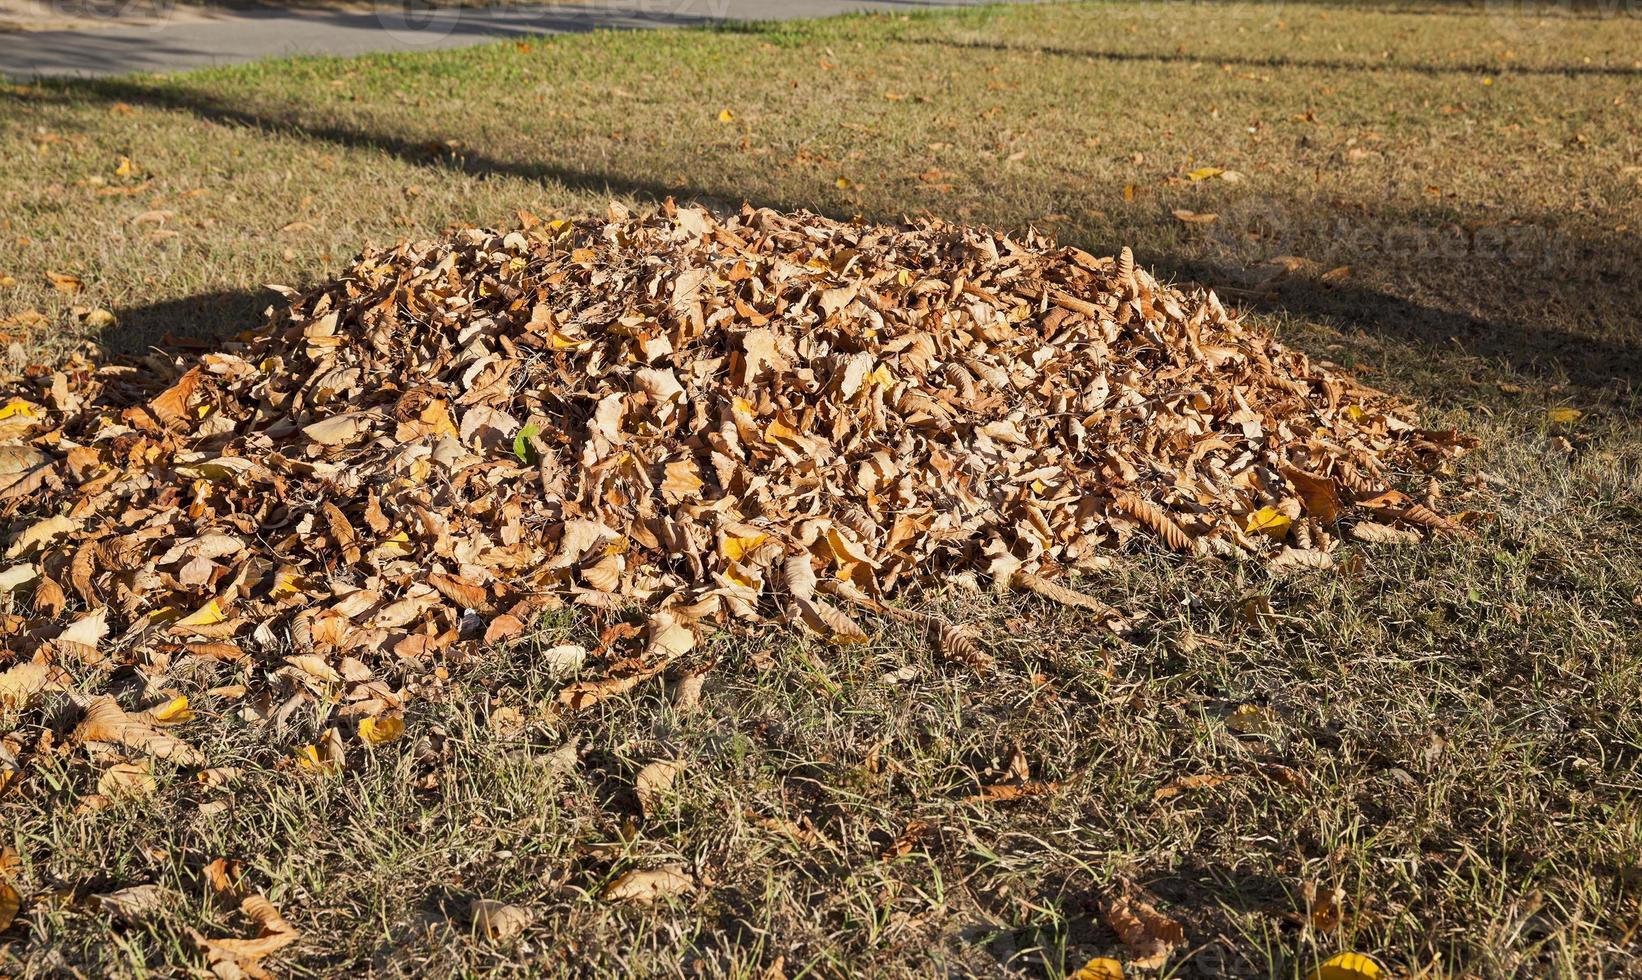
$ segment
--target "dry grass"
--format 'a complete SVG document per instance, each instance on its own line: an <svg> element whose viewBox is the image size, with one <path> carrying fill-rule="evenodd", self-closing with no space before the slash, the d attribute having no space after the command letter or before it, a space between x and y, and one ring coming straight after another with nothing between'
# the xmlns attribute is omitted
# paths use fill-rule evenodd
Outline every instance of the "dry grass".
<svg viewBox="0 0 1642 980"><path fill-rule="evenodd" d="M1037 602L951 594L929 598L984 626L1003 673L983 681L933 661L918 638L887 621L869 647L829 650L779 632L722 636L702 712L679 718L654 689L569 720L547 710L556 687L523 650L451 667L449 687L411 715L408 734L335 779L300 773L244 728L233 704L200 695L190 739L249 775L228 795L207 795L168 773L154 798L80 814L93 771L72 754L0 801L29 907L0 941L0 973L174 974L198 966L185 931L233 928L205 902L196 872L215 856L237 858L305 935L276 964L291 975L541 973L788 975L1062 974L1117 944L1097 913L1108 888L1133 881L1187 925L1180 975L1295 976L1337 948L1373 952L1400 972L1441 976L1634 974L1642 888L1642 450L1634 398L1642 330L1642 135L1637 131L1642 23L1629 16L1500 17L1469 7L1353 8L1292 4L1050 6L736 30L566 38L427 55L287 62L173 77L11 87L0 100L0 315L18 361L49 360L85 340L122 352L240 330L272 299L256 283L314 281L368 241L594 209L607 199L751 201L879 218L922 212L1010 226L1035 223L1094 250L1130 243L1155 270L1219 285L1292 343L1340 361L1486 440L1451 506L1497 514L1478 537L1407 551L1360 549L1334 574L1277 581L1262 570L1132 554L1084 587L1150 618L1145 633L1123 643ZM707 885L698 896L652 912L612 907L593 896L615 873L667 859L686 862ZM964 802L1019 746L1058 794L1011 804ZM142 926L112 920L85 896L152 881L189 897ZM689 763L665 812L640 826L629 788L638 765L667 752ZM463 910L475 896L519 903L534 919L520 942L496 948L472 938ZM1307 882L1346 890L1346 921L1336 934L1305 929ZM1271 709L1271 732L1237 736L1223 719L1243 703ZM905 856L879 856L915 820L932 828ZM73 307L111 309L119 325L93 337ZM1159 801L1155 792L1194 773L1226 781ZM544 644L596 628L569 619L544 624ZM1184 178L1202 165L1240 171L1243 182ZM533 720L522 733L490 722L507 705ZM81 275L80 294L57 294L46 270ZM234 679L227 670L178 680L196 691ZM296 718L285 748L312 738L317 718ZM1547 420L1555 405L1585 410L1572 426ZM1205 226L1175 220L1179 208L1221 216ZM579 739L575 766L554 752Z"/></svg>

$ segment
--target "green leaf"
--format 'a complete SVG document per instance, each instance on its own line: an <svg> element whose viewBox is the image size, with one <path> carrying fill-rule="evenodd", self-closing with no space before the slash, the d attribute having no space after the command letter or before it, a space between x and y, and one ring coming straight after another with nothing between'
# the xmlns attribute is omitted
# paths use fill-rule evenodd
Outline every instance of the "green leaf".
<svg viewBox="0 0 1642 980"><path fill-rule="evenodd" d="M516 435L513 442L513 450L517 457L526 464L533 462L536 454L530 440L541 433L541 428L536 422L530 422L523 426Z"/></svg>

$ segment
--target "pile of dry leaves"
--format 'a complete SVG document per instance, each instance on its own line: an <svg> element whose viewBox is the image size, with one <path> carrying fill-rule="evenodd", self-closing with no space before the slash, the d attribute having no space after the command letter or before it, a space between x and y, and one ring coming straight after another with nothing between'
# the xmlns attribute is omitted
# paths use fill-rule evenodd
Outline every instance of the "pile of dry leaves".
<svg viewBox="0 0 1642 980"><path fill-rule="evenodd" d="M1140 546L1227 559L1266 555L1280 568L1326 568L1342 535L1383 542L1455 529L1450 520L1390 487L1393 471L1429 470L1467 444L1460 435L1420 430L1392 399L1240 325L1211 294L1186 295L1153 281L1128 255L1106 259L1040 240L936 223L883 228L749 209L727 219L671 204L655 215L543 223L367 252L336 281L290 301L261 331L191 361L71 365L10 380L0 418L0 497L8 532L0 579L10 609L0 620L0 700L16 708L54 684L82 695L81 741L203 766L203 753L165 730L181 666L232 661L247 671L246 718L278 721L306 702L340 703L351 737L392 737L413 682L455 651L524 636L541 609L562 603L652 610L642 648L610 655L561 693L574 710L683 664L703 626L737 620L791 622L837 641L864 639L850 608L918 619L949 657L983 671L992 661L975 635L882 602L895 593L956 577L1023 589L1115 616L1104 604L1059 584L1066 573ZM159 716L86 689L136 675ZM28 748L12 739L0 762L14 769ZM558 650L574 667L586 652Z"/></svg>

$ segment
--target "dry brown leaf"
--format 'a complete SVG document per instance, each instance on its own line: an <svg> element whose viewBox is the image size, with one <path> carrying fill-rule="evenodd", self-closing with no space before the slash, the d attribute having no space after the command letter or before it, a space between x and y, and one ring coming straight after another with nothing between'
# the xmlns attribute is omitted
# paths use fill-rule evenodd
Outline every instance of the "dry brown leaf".
<svg viewBox="0 0 1642 980"><path fill-rule="evenodd" d="M1169 549L1182 552L1190 552L1193 548L1191 538L1161 507L1134 494L1123 494L1115 501L1119 508L1153 531Z"/></svg>
<svg viewBox="0 0 1642 980"><path fill-rule="evenodd" d="M639 803L641 814L648 819L654 814L671 789L678 777L685 769L684 762L676 760L656 760L641 768L635 778L635 794Z"/></svg>
<svg viewBox="0 0 1642 980"><path fill-rule="evenodd" d="M0 875L0 933L4 933L11 925L21 911L22 900L18 891L4 875Z"/></svg>
<svg viewBox="0 0 1642 980"><path fill-rule="evenodd" d="M1184 930L1179 922L1157 911L1152 905L1129 896L1121 896L1109 900L1104 907L1104 919L1128 948L1133 965L1140 969L1156 969L1164 964L1171 953L1185 942Z"/></svg>
<svg viewBox="0 0 1642 980"><path fill-rule="evenodd" d="M996 667L996 660L981 647L973 629L941 623L938 628L938 648L944 657L982 674L991 673Z"/></svg>
<svg viewBox="0 0 1642 980"><path fill-rule="evenodd" d="M1316 882L1306 882L1302 887L1302 894L1306 901L1309 912L1309 922L1312 929L1319 933L1331 933L1338 929L1343 920L1345 895L1344 890L1338 886L1328 887Z"/></svg>
<svg viewBox="0 0 1642 980"><path fill-rule="evenodd" d="M200 751L177 738L154 728L151 721L140 715L133 715L123 710L113 698L104 696L93 701L74 733L75 739L81 742L101 742L119 745L188 766L202 765L206 759Z"/></svg>
<svg viewBox="0 0 1642 980"><path fill-rule="evenodd" d="M238 710L257 722L290 716L312 696L344 698L349 720L396 718L421 691L448 690L438 664L451 651L524 637L544 609L573 603L609 620L599 649L555 648L538 657L555 674L607 662L608 676L564 685L561 704L584 709L668 670L700 671L699 639L731 623L795 623L837 643L868 639L846 604L916 626L945 657L983 671L993 663L972 634L901 601L947 581L1011 585L1122 621L1066 582L1142 537L1190 554L1275 556L1274 572L1326 567L1337 538L1460 527L1431 508L1434 486L1417 502L1386 487L1387 473L1436 472L1475 440L1420 428L1410 408L1240 321L1212 292L1176 290L1137 264L1131 250L1100 258L1042 237L927 220L882 227L751 208L724 214L669 203L650 215L612 206L604 218L531 222L519 231L454 230L435 240L370 249L326 283L284 295L265 327L234 343L129 365L68 353L60 370L13 378L0 411L0 502L11 516L0 593L24 590L16 651L34 642L106 685L108 660L162 667L177 657L236 660ZM196 756L151 729L96 708L122 739ZM301 758L326 771L338 769L344 747L335 729ZM641 649L618 652L629 607L650 612ZM14 675L18 692L38 683L33 670Z"/></svg>
<svg viewBox="0 0 1642 980"><path fill-rule="evenodd" d="M469 913L475 931L490 942L500 944L508 943L526 930L530 923L530 917L523 908L495 900L477 899L470 904Z"/></svg>
<svg viewBox="0 0 1642 980"><path fill-rule="evenodd" d="M300 932L282 917L277 908L262 895L253 893L247 896L240 902L240 911L258 926L258 934L251 938L209 938L199 937L197 941L206 949L227 956L244 963L257 961L289 945L300 938Z"/></svg>
<svg viewBox="0 0 1642 980"><path fill-rule="evenodd" d="M1180 778L1154 792L1153 799L1155 803L1178 796L1187 791L1210 788L1225 783L1228 777L1214 774L1199 774Z"/></svg>
<svg viewBox="0 0 1642 980"><path fill-rule="evenodd" d="M101 909L128 922L139 925L150 920L171 905L179 901L179 897L157 884L150 883L126 888L110 893L97 895L96 899Z"/></svg>
<svg viewBox="0 0 1642 980"><path fill-rule="evenodd" d="M96 783L98 793L111 799L138 798L152 795L157 790L157 782L153 776L151 764L145 760L139 763L116 763L103 772Z"/></svg>
<svg viewBox="0 0 1642 980"><path fill-rule="evenodd" d="M1401 546L1421 543L1422 538L1417 532L1396 528L1370 521L1360 521L1350 526L1348 535L1355 540L1371 544Z"/></svg>
<svg viewBox="0 0 1642 980"><path fill-rule="evenodd" d="M1029 591L1053 602L1094 612L1103 617L1116 617L1120 615L1114 607L1046 578L1017 570L1011 575L1010 584L1017 588Z"/></svg>
<svg viewBox="0 0 1642 980"><path fill-rule="evenodd" d="M614 902L629 902L642 905L651 905L663 900L688 894L695 889L695 880L682 865L670 865L656 869L629 871L611 882L601 893L604 900Z"/></svg>
<svg viewBox="0 0 1642 980"><path fill-rule="evenodd" d="M1335 562L1332 555L1322 551L1285 547L1281 553L1269 563L1270 570L1275 574L1290 574L1309 571L1326 571L1335 567Z"/></svg>
<svg viewBox="0 0 1642 980"><path fill-rule="evenodd" d="M1060 789L1060 783L1043 781L1026 781L985 785L981 787L978 793L966 798L964 802L987 802L1010 801L1053 794Z"/></svg>
<svg viewBox="0 0 1642 980"><path fill-rule="evenodd" d="M705 678L705 674L693 673L679 678L674 690L673 703L674 710L681 714L689 714L699 709Z"/></svg>
<svg viewBox="0 0 1642 980"><path fill-rule="evenodd" d="M25 706L33 697L47 688L51 671L47 664L29 661L15 664L0 674L0 706L17 708Z"/></svg>

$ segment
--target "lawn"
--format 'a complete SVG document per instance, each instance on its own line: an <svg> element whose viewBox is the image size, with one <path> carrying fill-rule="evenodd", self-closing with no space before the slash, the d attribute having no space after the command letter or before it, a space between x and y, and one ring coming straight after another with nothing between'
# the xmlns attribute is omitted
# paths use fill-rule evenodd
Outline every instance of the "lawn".
<svg viewBox="0 0 1642 980"><path fill-rule="evenodd" d="M910 626L874 620L871 644L833 649L778 630L719 633L700 708L684 714L654 685L572 717L556 710L559 679L526 647L453 664L407 719L407 733L330 777L289 761L325 719L298 716L274 737L245 720L234 667L160 680L192 698L188 739L241 778L220 788L163 765L154 792L95 808L97 770L72 751L0 782L1 848L25 908L0 939L0 974L173 975L205 966L189 936L247 929L209 901L204 869L228 858L303 934L266 964L287 974L1068 975L1094 955L1125 955L1101 908L1129 888L1184 924L1187 944L1166 967L1176 975L1300 976L1341 949L1373 954L1398 976L1622 975L1642 970L1642 444L1636 388L1642 353L1642 19L1452 5L1362 6L1290 4L1076 3L729 29L540 39L431 54L284 61L176 76L13 85L0 90L0 324L11 374L94 345L114 357L185 351L252 327L277 296L262 284L312 285L368 243L603 211L609 201L768 205L890 222L908 214L1044 231L1103 255L1125 244L1161 278L1211 285L1284 341L1425 405L1431 424L1478 434L1483 449L1459 463L1442 506L1481 514L1477 535L1403 549L1351 546L1335 571L1295 577L1138 551L1080 585L1147 623L1124 639L1037 600L949 591L920 600L981 626L1000 673L982 679L934 658ZM700 887L650 910L603 901L601 890L628 869L681 863ZM686 769L642 822L632 789L638 768L663 754ZM499 943L475 934L473 899L517 905L529 926ZM144 915L114 915L95 896L153 883L183 897ZM1055 792L1011 802L973 798L1020 761ZM541 644L598 642L599 622L569 614L542 624ZM0 708L0 732L59 720Z"/></svg>

